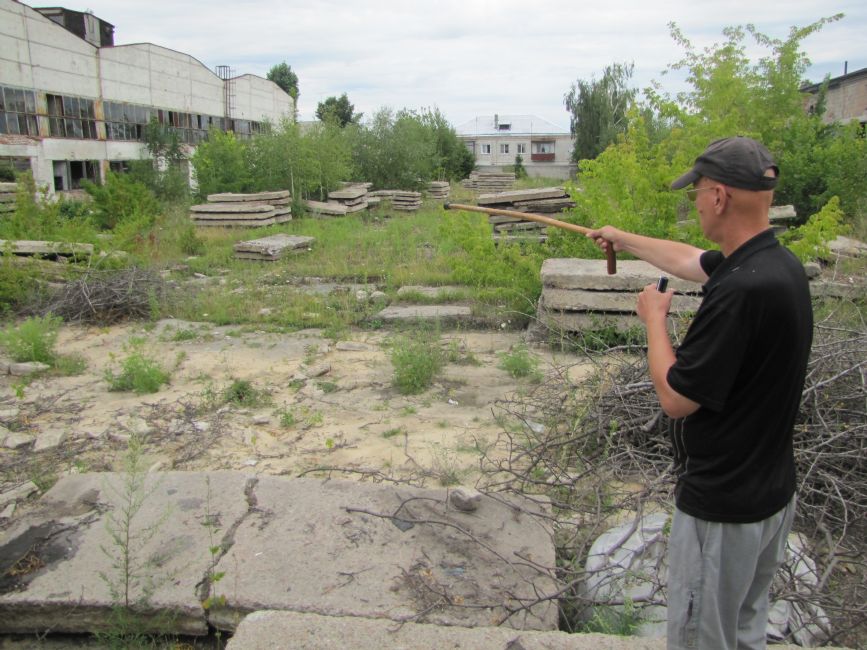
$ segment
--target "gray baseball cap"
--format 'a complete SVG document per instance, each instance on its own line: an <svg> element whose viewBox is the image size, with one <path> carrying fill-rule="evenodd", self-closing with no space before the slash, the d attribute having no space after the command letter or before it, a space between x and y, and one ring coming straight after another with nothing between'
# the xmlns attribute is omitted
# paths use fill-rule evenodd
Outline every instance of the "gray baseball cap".
<svg viewBox="0 0 867 650"><path fill-rule="evenodd" d="M737 136L713 141L696 160L692 168L674 181L671 185L671 189L681 189L696 182L700 177L706 177L731 187L755 191L771 190L776 186L779 171L769 151L760 143L754 139L742 136ZM775 177L764 176L768 169L774 169Z"/></svg>

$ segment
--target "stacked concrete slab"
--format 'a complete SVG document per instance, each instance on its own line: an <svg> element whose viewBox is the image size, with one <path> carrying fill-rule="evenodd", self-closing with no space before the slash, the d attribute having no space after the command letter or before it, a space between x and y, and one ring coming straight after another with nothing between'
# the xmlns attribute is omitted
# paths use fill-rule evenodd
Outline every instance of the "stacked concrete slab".
<svg viewBox="0 0 867 650"><path fill-rule="evenodd" d="M312 214L320 216L345 216L347 213L347 207L335 201L323 202L311 200L307 200L304 202L307 210Z"/></svg>
<svg viewBox="0 0 867 650"><path fill-rule="evenodd" d="M392 197L392 205L393 209L401 211L414 211L419 209L422 204L422 196L420 192L400 191L396 191Z"/></svg>
<svg viewBox="0 0 867 650"><path fill-rule="evenodd" d="M291 196L287 190L255 193L221 193L208 195L206 204L190 206L190 218L197 226L231 226L258 227L291 221Z"/></svg>
<svg viewBox="0 0 867 650"><path fill-rule="evenodd" d="M515 178L515 173L497 172L479 172L475 171L470 173L469 177L461 182L465 188L481 192L495 192L511 190L514 186Z"/></svg>
<svg viewBox="0 0 867 650"><path fill-rule="evenodd" d="M481 194L476 201L480 206L520 212L553 214L574 206L574 203L562 187L550 187ZM547 227L537 222L510 216L490 215L489 220L493 228L494 240L499 242L506 241L534 241L541 242L547 240Z"/></svg>
<svg viewBox="0 0 867 650"><path fill-rule="evenodd" d="M432 199L445 201L448 200L450 192L450 186L448 181L431 181L428 185L426 193L427 197Z"/></svg>
<svg viewBox="0 0 867 650"><path fill-rule="evenodd" d="M608 275L605 260L566 259L546 259L541 268L542 291L536 313L540 324L550 330L571 333L614 327L621 332L641 325L635 310L638 294L646 285L658 282L661 272L650 264L642 261L618 260L616 275ZM676 291L671 308L671 315L675 316L695 311L700 303L701 284L670 278L669 288Z"/></svg>
<svg viewBox="0 0 867 650"><path fill-rule="evenodd" d="M369 205L367 184L354 184L345 186L339 190L333 191L328 194L329 203L333 202L346 207L346 214L368 209Z"/></svg>
<svg viewBox="0 0 867 650"><path fill-rule="evenodd" d="M280 233L278 234L253 240L237 242L233 248L236 258L264 261L276 261L288 254L310 251L315 238L308 236L297 236Z"/></svg>
<svg viewBox="0 0 867 650"><path fill-rule="evenodd" d="M2 182L0 185L0 213L13 212L16 206L16 200L17 184L14 182Z"/></svg>

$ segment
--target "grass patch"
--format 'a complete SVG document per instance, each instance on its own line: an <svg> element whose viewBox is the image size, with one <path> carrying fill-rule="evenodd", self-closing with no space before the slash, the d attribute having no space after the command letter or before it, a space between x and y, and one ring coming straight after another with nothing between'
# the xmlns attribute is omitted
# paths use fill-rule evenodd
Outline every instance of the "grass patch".
<svg viewBox="0 0 867 650"><path fill-rule="evenodd" d="M30 317L16 326L9 326L0 333L0 343L15 362L38 362L53 366L56 358L55 347L62 319L51 315L43 317Z"/></svg>
<svg viewBox="0 0 867 650"><path fill-rule="evenodd" d="M234 379L230 385L224 390L222 396L225 403L243 407L256 407L268 403L269 399L269 395L267 391L256 388L254 384L248 380L238 379Z"/></svg>
<svg viewBox="0 0 867 650"><path fill-rule="evenodd" d="M521 344L515 346L508 352L499 354L500 360L499 367L504 370L513 378L530 378L536 381L541 380L541 374L538 369L539 365L539 360L535 356L531 355L525 345Z"/></svg>

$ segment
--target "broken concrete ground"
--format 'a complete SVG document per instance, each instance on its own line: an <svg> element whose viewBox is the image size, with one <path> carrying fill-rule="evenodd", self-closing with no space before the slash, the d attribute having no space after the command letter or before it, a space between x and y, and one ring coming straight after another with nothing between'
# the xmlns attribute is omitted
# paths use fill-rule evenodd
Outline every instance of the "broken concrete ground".
<svg viewBox="0 0 867 650"><path fill-rule="evenodd" d="M203 635L209 625L232 631L245 614L262 608L469 626L505 625L528 629L557 629L557 604L549 600L524 609L557 587L536 567L554 567L554 547L540 507L530 500L484 496L475 512L462 512L449 505L448 490L309 479L286 479L233 472L170 472L147 475L141 511L132 519L131 568L127 573L118 568L123 549L111 536L124 526L122 512L128 499L121 474L78 474L61 479L40 501L36 510L17 522L0 541L0 633L103 631L111 625L112 608L129 583L131 603L150 593L135 609L155 631ZM207 611L202 605L209 597L214 605Z"/></svg>

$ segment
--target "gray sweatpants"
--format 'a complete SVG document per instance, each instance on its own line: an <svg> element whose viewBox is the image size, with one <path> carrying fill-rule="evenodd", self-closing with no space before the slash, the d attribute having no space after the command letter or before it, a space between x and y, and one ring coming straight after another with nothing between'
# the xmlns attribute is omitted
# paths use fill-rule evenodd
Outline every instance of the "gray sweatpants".
<svg viewBox="0 0 867 650"><path fill-rule="evenodd" d="M702 650L757 650L766 648L766 629L768 614L768 594L773 577L785 558L786 541L794 518L795 501L794 497L785 508L763 521L746 524L721 523L705 521L675 510L669 544L667 647L671 650L693 649Z"/></svg>

